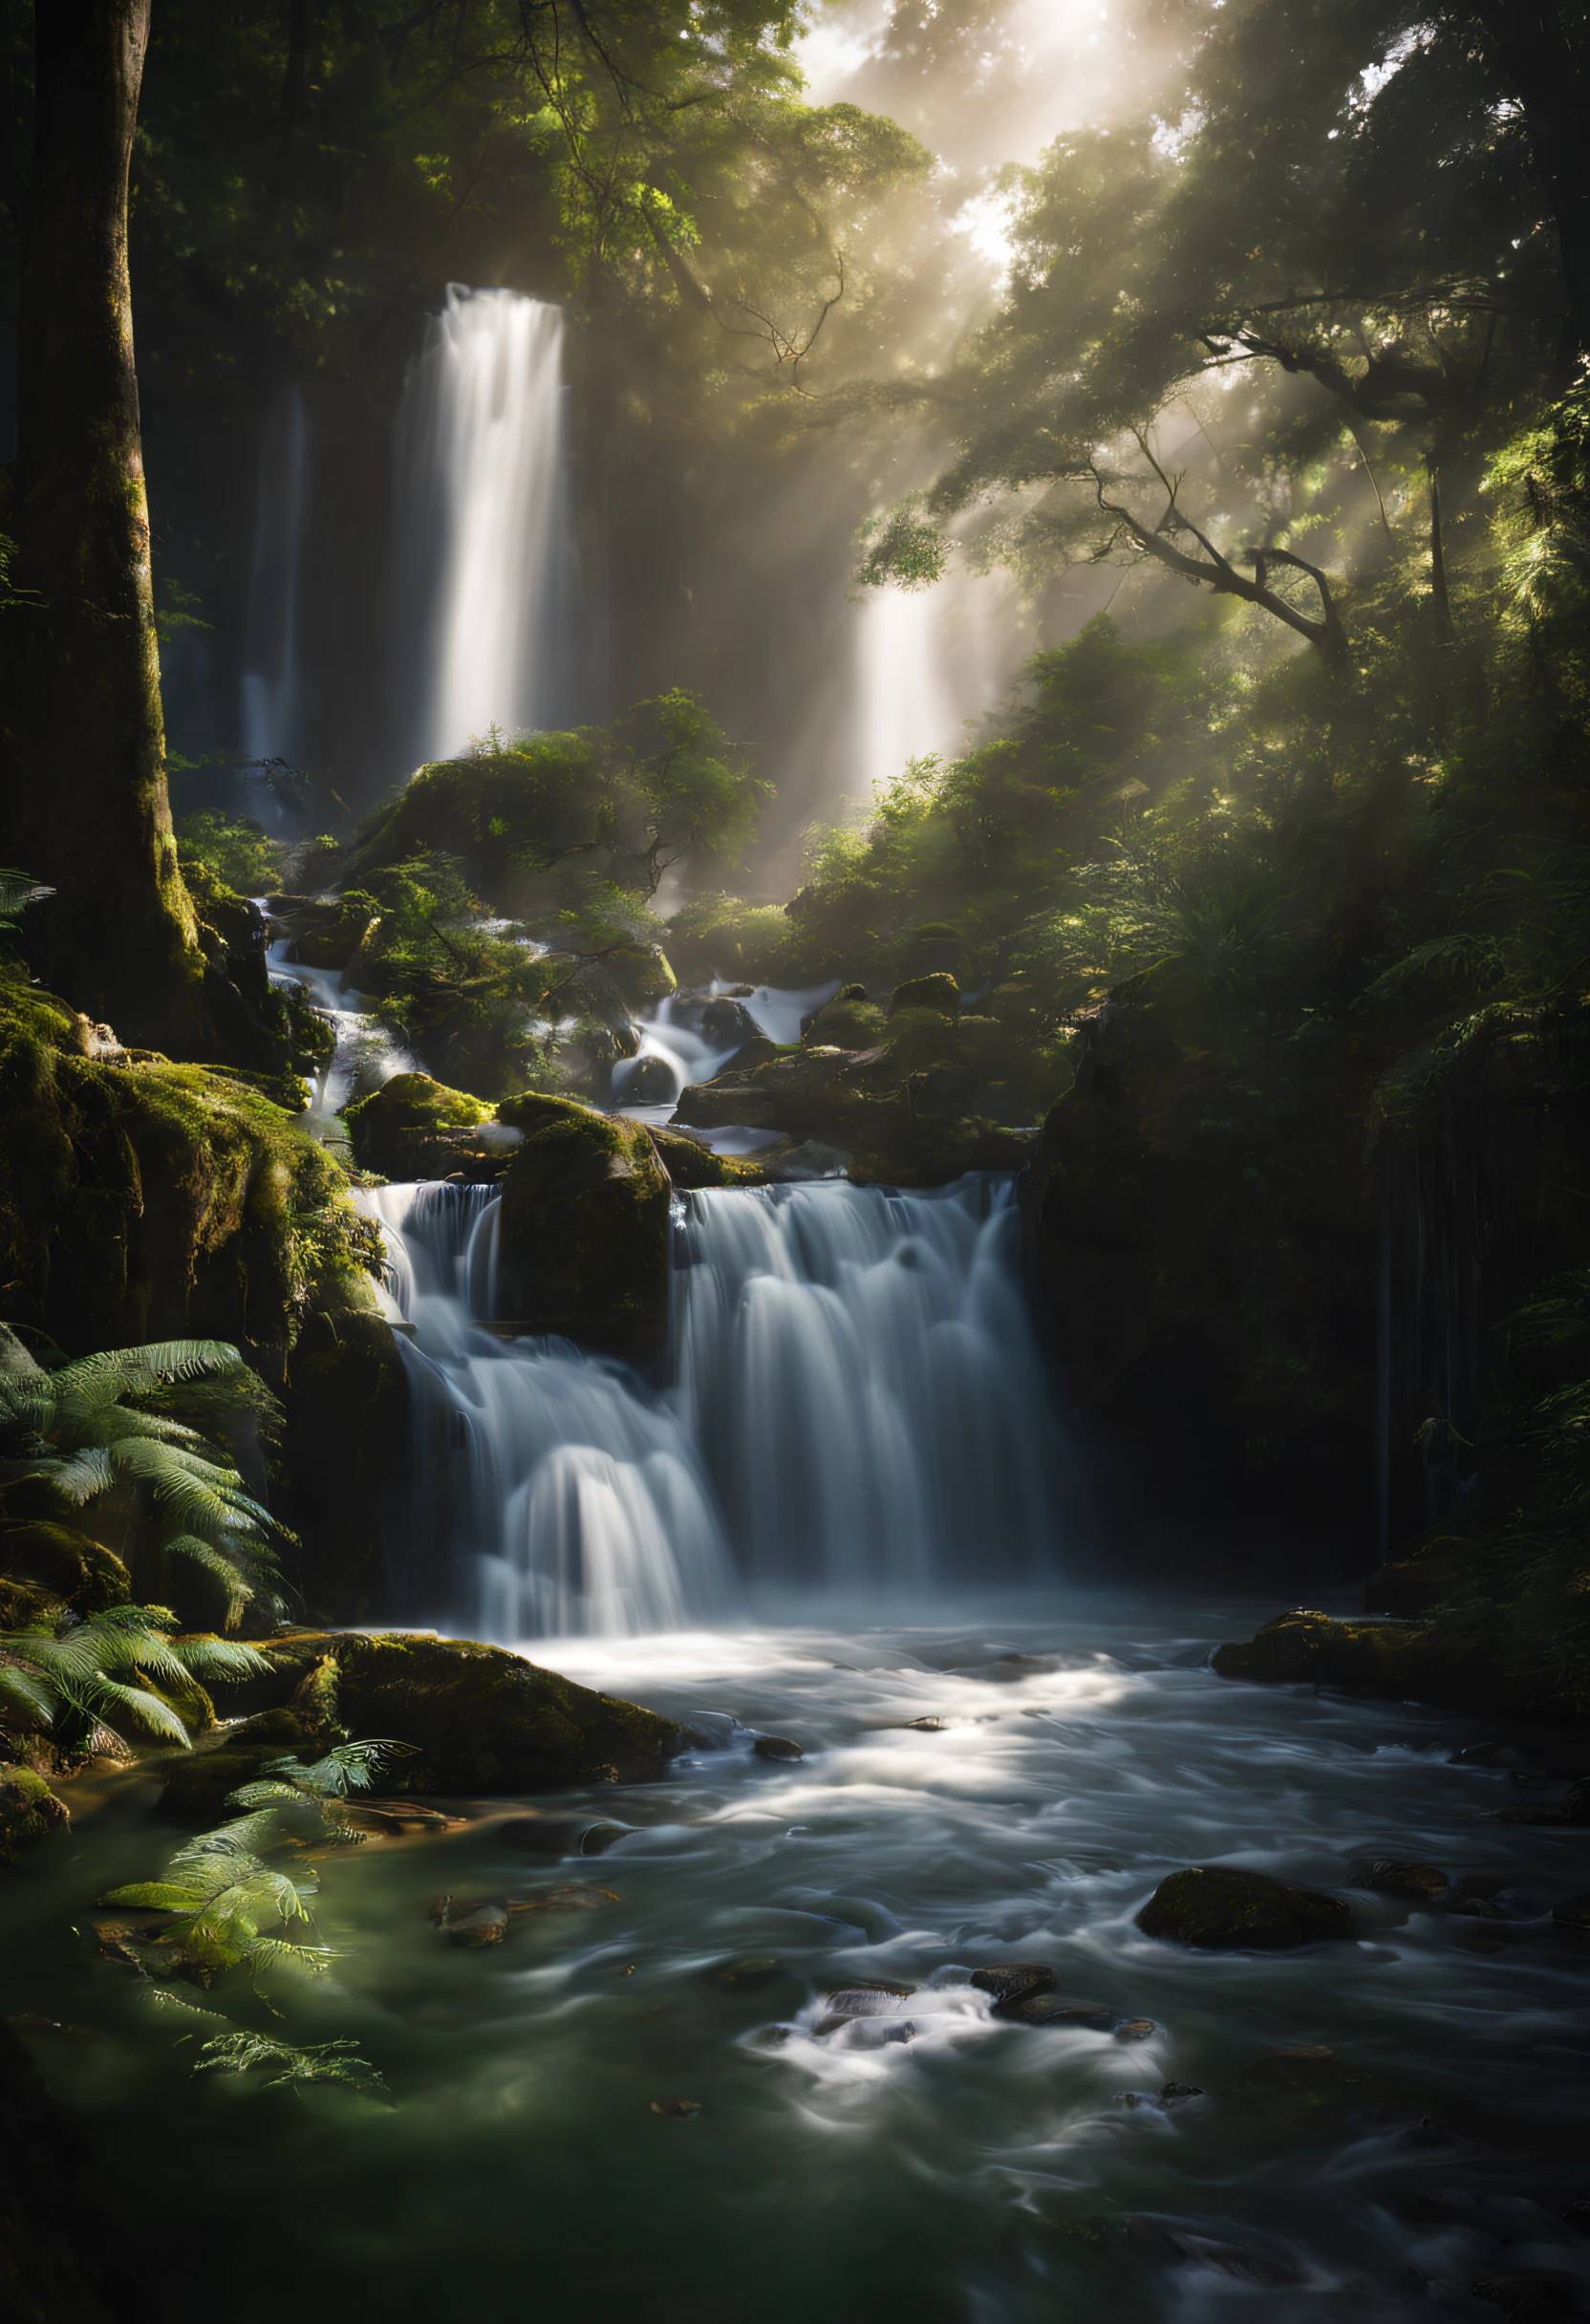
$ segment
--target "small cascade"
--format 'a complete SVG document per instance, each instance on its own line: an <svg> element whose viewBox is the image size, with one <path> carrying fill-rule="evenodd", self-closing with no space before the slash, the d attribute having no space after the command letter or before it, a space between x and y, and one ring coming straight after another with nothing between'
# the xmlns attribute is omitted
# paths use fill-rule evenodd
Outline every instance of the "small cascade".
<svg viewBox="0 0 1590 2324"><path fill-rule="evenodd" d="M1056 1544L1063 1486L1053 1450L1056 1427L1017 1275L1018 1218L1011 1183L978 1176L932 1193L900 1193L836 1182L694 1195L679 1232L675 1283L678 1407L721 1495L730 1535L749 1576L761 1581L907 1586L969 1579L1009 1582L1041 1574Z"/></svg>
<svg viewBox="0 0 1590 2324"><path fill-rule="evenodd" d="M634 1056L616 1065L612 1075L614 1102L626 1112L665 1121L685 1087L708 1081L722 1070L747 1041L761 1036L782 1046L799 1041L803 1021L831 998L839 986L832 979L806 990L725 985L720 979L688 996L668 996L633 1027L639 1043Z"/></svg>
<svg viewBox="0 0 1590 2324"><path fill-rule="evenodd" d="M396 1317L408 1327L403 1347L415 1405L409 1521L392 1580L408 1614L446 1619L479 1634L509 1640L544 1635L631 1634L687 1628L720 1616L734 1604L733 1569L704 1470L673 1410L621 1367L557 1340L500 1339L484 1326L492 1312L497 1198L492 1189L432 1182L373 1190L359 1198L382 1227L390 1258L390 1294Z"/></svg>
<svg viewBox="0 0 1590 2324"><path fill-rule="evenodd" d="M290 960L289 939L270 944L267 960L272 984L298 984L333 1027L335 1048L314 1085L306 1122L319 1135L333 1128L350 1099L377 1087L398 1073L417 1070L416 1062L370 1013L363 997L348 990L341 974Z"/></svg>
<svg viewBox="0 0 1590 2324"><path fill-rule="evenodd" d="M283 390L269 415L259 471L254 542L245 635L245 667L240 679L241 752L247 761L297 760L303 748L302 593L310 477L310 430L302 389L295 381Z"/></svg>
<svg viewBox="0 0 1590 2324"><path fill-rule="evenodd" d="M509 1339L493 1330L498 1200L491 1189L438 1182L376 1189L359 1196L387 1239L391 1311L401 1325L415 1405L410 1517L392 1578L404 1612L509 1641L543 1635L634 1634L699 1625L734 1611L742 1581L900 1589L972 1579L1008 1582L1041 1576L1056 1545L1063 1488L1042 1371L1015 1272L1016 1207L1009 1183L977 1176L935 1193L899 1194L835 1183L692 1194L677 1206L674 1265L674 1386L655 1393L625 1368L556 1340Z"/></svg>
<svg viewBox="0 0 1590 2324"><path fill-rule="evenodd" d="M411 764L455 754L494 726L508 734L551 723L569 712L566 674L570 563L562 372L562 310L505 290L471 290L453 284L410 372L398 420L398 595L396 612L395 676L408 707L405 742Z"/></svg>

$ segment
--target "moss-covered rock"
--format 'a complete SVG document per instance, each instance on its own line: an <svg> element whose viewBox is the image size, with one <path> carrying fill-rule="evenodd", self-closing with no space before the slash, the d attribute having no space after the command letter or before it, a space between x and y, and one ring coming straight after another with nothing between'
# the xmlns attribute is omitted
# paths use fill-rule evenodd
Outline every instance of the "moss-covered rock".
<svg viewBox="0 0 1590 2324"><path fill-rule="evenodd" d="M1316 1610L1296 1609L1261 1626L1251 1640L1223 1643L1212 1657L1212 1667L1226 1679L1333 1687L1350 1694L1381 1699L1420 1700L1471 1712L1573 1726L1585 1724L1584 1703L1570 1680L1559 1675L1543 1653L1519 1661L1511 1651L1509 1634L1483 1620L1440 1625L1392 1619L1335 1619Z"/></svg>
<svg viewBox="0 0 1590 2324"><path fill-rule="evenodd" d="M68 1810L40 1775L21 1766L0 1766L0 1861L11 1863L55 1830L64 1828L70 1821Z"/></svg>
<svg viewBox="0 0 1590 2324"><path fill-rule="evenodd" d="M666 956L657 946L638 942L623 946L606 955L602 964L625 1005L636 1015L670 996L677 989L677 980Z"/></svg>
<svg viewBox="0 0 1590 2324"><path fill-rule="evenodd" d="M960 989L954 974L941 970L937 972L907 979L894 988L890 1004L890 1013L892 1017L908 1009L927 1008L948 1017L959 1016L961 1006Z"/></svg>
<svg viewBox="0 0 1590 2324"><path fill-rule="evenodd" d="M652 1129L652 1141L674 1185L683 1191L766 1183L766 1173L756 1161L718 1155L699 1140L676 1130Z"/></svg>
<svg viewBox="0 0 1590 2324"><path fill-rule="evenodd" d="M1352 1934L1350 1911L1343 1900L1281 1882L1253 1871L1197 1866L1168 1875L1137 1915L1137 1926L1148 1935L1199 1949L1287 1949L1323 1939L1344 1939Z"/></svg>
<svg viewBox="0 0 1590 2324"><path fill-rule="evenodd" d="M644 1125L611 1118L573 1102L531 1094L500 1106L498 1118L525 1131L503 1175L500 1253L502 1295L514 1318L535 1332L566 1337L584 1346L645 1367L659 1360L667 1342L670 1194L668 1177Z"/></svg>
<svg viewBox="0 0 1590 2324"><path fill-rule="evenodd" d="M383 1789L398 1794L483 1795L635 1777L656 1772L685 1745L684 1732L676 1724L634 1705L587 1689L497 1646L421 1636L306 1633L272 1640L269 1651L283 1671L297 1681L331 1656L335 1664L337 1719L356 1735L388 1737L415 1747L413 1755L395 1760L382 1776Z"/></svg>
<svg viewBox="0 0 1590 2324"><path fill-rule="evenodd" d="M859 1052L877 1047L888 1036L890 1022L883 1010L864 998L847 998L848 994L860 992L861 988L846 989L814 1015L802 1036L804 1044L810 1046L832 1046L845 1051Z"/></svg>
<svg viewBox="0 0 1590 2324"><path fill-rule="evenodd" d="M130 1575L122 1560L76 1527L40 1517L0 1527L0 1572L10 1582L34 1582L53 1599L71 1603L81 1613L97 1612L112 1604L125 1603L130 1594Z"/></svg>
<svg viewBox="0 0 1590 2324"><path fill-rule="evenodd" d="M371 1276L380 1268L379 1237L352 1207L345 1172L285 1110L235 1074L122 1050L57 1000L11 979L0 979L0 1317L42 1331L70 1353L191 1335L234 1340L277 1365L310 1309L375 1306Z"/></svg>
<svg viewBox="0 0 1590 2324"><path fill-rule="evenodd" d="M492 1118L493 1107L469 1093L450 1088L419 1071L396 1075L376 1091L349 1106L345 1115L355 1160L361 1169L397 1180L442 1177L458 1171L476 1150L467 1133Z"/></svg>

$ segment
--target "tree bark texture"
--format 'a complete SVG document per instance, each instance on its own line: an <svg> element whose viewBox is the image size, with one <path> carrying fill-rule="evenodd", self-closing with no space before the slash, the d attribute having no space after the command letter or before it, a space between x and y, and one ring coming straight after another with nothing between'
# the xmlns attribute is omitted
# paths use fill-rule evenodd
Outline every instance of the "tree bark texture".
<svg viewBox="0 0 1590 2324"><path fill-rule="evenodd" d="M17 578L35 601L6 617L14 678L4 715L11 764L3 807L6 857L58 891L29 936L44 979L90 1016L110 1019L122 1038L162 1044L199 1037L204 960L178 867L169 808L127 255L128 175L152 0L38 0L36 11L36 130L22 293L16 496Z"/></svg>

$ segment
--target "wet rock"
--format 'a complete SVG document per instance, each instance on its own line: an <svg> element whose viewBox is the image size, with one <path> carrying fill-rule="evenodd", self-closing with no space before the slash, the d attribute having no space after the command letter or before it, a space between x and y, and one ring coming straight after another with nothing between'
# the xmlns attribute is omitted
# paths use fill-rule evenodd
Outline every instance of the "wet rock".
<svg viewBox="0 0 1590 2324"><path fill-rule="evenodd" d="M569 1338L579 1345L645 1367L659 1358L666 1345L671 1193L667 1174L644 1125L616 1120L572 1101L526 1093L500 1104L497 1116L525 1133L504 1174L500 1251L502 1303L531 1331Z"/></svg>
<svg viewBox="0 0 1590 2324"><path fill-rule="evenodd" d="M462 1907L453 1906L448 1911L444 1925L448 1941L453 1946L469 1948L480 1948L504 1943L507 1932L508 1913L505 1903L489 1902Z"/></svg>
<svg viewBox="0 0 1590 2324"><path fill-rule="evenodd" d="M901 1723L904 1730L924 1732L937 1732L947 1731L952 1723L947 1719L937 1716L925 1716Z"/></svg>
<svg viewBox="0 0 1590 2324"><path fill-rule="evenodd" d="M469 1134L492 1118L493 1107L469 1093L452 1089L420 1071L395 1075L376 1091L348 1106L345 1115L357 1167L395 1180L446 1177L474 1153L476 1142Z"/></svg>
<svg viewBox="0 0 1590 2324"><path fill-rule="evenodd" d="M522 1817L511 1818L500 1825L495 1836L501 1843L539 1855L590 1857L603 1854L632 1828L616 1821L558 1818Z"/></svg>
<svg viewBox="0 0 1590 2324"><path fill-rule="evenodd" d="M1026 1962L985 1965L973 1969L968 1980L972 1987L992 1996L997 2004L1008 2004L1053 1990L1056 1982L1054 1969L1049 1964Z"/></svg>
<svg viewBox="0 0 1590 2324"><path fill-rule="evenodd" d="M1496 2305L1508 2318L1526 2324L1569 2324L1586 2314L1586 2306L1578 2287L1568 2278L1541 2270L1526 2270L1493 2273L1475 2280L1471 2287L1472 2297Z"/></svg>
<svg viewBox="0 0 1590 2324"><path fill-rule="evenodd" d="M682 1130L653 1127L648 1133L674 1188L691 1192L705 1188L746 1186L765 1183L766 1173L759 1161L717 1155L702 1140Z"/></svg>
<svg viewBox="0 0 1590 2324"><path fill-rule="evenodd" d="M1493 1866L1477 1866L1459 1871L1452 1876L1451 1892L1454 1899L1460 1902L1494 1900L1511 1883L1512 1876L1505 1868Z"/></svg>
<svg viewBox="0 0 1590 2324"><path fill-rule="evenodd" d="M1555 1926L1579 1933L1590 1935L1590 1891L1572 1897L1554 1906L1552 1916Z"/></svg>
<svg viewBox="0 0 1590 2324"><path fill-rule="evenodd" d="M40 1775L20 1766L0 1766L0 1861L9 1863L56 1830L63 1829L71 1822L68 1810Z"/></svg>
<svg viewBox="0 0 1590 2324"><path fill-rule="evenodd" d="M1201 1949L1285 1949L1325 1939L1346 1939L1352 1934L1349 1909L1343 1900L1250 1871L1216 1867L1198 1867L1176 1872L1163 1881L1137 1916L1137 1926L1147 1934Z"/></svg>
<svg viewBox="0 0 1590 2324"><path fill-rule="evenodd" d="M1145 2018L1130 2018L1123 2020L1114 2027L1115 2039L1126 2041L1149 2040L1158 2030L1155 2021Z"/></svg>
<svg viewBox="0 0 1590 2324"><path fill-rule="evenodd" d="M916 1989L908 1985L877 1983L836 1990L822 1996L828 2014L846 2017L878 2016L894 2014L898 2001L911 1996Z"/></svg>
<svg viewBox="0 0 1590 2324"><path fill-rule="evenodd" d="M672 1104L675 1096L675 1070L666 1059L648 1055L635 1061L624 1078L619 1101L628 1106Z"/></svg>
<svg viewBox="0 0 1590 2324"><path fill-rule="evenodd" d="M1248 1641L1226 1642L1211 1657L1212 1666L1222 1677L1260 1683L1306 1683L1379 1699L1420 1700L1480 1714L1572 1721L1579 1708L1537 1656L1525 1668L1508 1663L1502 1635L1494 1628L1459 1631L1442 1625L1384 1619L1336 1620L1320 1611L1297 1609L1267 1623Z"/></svg>
<svg viewBox="0 0 1590 2324"><path fill-rule="evenodd" d="M1057 1992L1038 1991L996 2003L994 2012L999 2018L1028 2025L1053 2025L1102 2033L1112 2033L1118 2025L1118 2013L1112 2006Z"/></svg>
<svg viewBox="0 0 1590 2324"><path fill-rule="evenodd" d="M1348 1868L1348 1884L1383 1895L1411 1902L1432 1904L1446 1898L1450 1884L1446 1872L1429 1863L1377 1858L1356 1860Z"/></svg>
<svg viewBox="0 0 1590 2324"><path fill-rule="evenodd" d="M1173 2107L1202 2097L1204 2093L1201 2088L1172 2080L1163 2086L1160 2093L1160 2102L1167 2107Z"/></svg>
<svg viewBox="0 0 1590 2324"><path fill-rule="evenodd" d="M1298 2285L1302 2279L1300 2269L1288 2257L1268 2252L1212 2234L1198 2223L1149 2214L1132 2214L1125 2222L1128 2243L1140 2253L1165 2264L1193 2266L1263 2289L1279 2289Z"/></svg>
<svg viewBox="0 0 1590 2324"><path fill-rule="evenodd" d="M650 2110L656 2116L677 2120L689 2120L698 2115L703 2110L701 2101L680 2098L667 2098L650 2101Z"/></svg>
<svg viewBox="0 0 1590 2324"><path fill-rule="evenodd" d="M716 1966L707 1972L709 1981L721 1990L729 1992L752 1991L763 1989L778 1980L784 1972L778 1959L773 1956L743 1956Z"/></svg>
<svg viewBox="0 0 1590 2324"><path fill-rule="evenodd" d="M448 1795L472 1797L655 1775L682 1749L683 1735L675 1724L636 1706L584 1689L501 1647L419 1634L305 1632L281 1634L268 1642L268 1652L290 1685L328 1654L334 1656L339 1721L355 1734L387 1737L415 1747L382 1776L386 1791L404 1796Z"/></svg>
<svg viewBox="0 0 1590 2324"><path fill-rule="evenodd" d="M788 1737L771 1735L758 1735L752 1747L756 1755L764 1759L779 1761L798 1761L806 1756L803 1748Z"/></svg>

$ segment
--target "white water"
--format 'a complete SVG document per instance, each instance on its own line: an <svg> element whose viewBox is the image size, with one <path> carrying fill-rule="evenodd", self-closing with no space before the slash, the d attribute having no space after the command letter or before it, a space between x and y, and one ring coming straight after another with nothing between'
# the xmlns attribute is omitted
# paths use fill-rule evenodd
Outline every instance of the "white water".
<svg viewBox="0 0 1590 2324"><path fill-rule="evenodd" d="M240 678L242 751L246 759L296 761L303 747L302 595L310 472L310 431L302 390L295 381L283 391L268 420L258 480L254 550L250 573L245 646L247 664Z"/></svg>
<svg viewBox="0 0 1590 2324"><path fill-rule="evenodd" d="M268 947L268 963L272 983L299 985L332 1024L335 1044L332 1057L313 1085L306 1122L319 1135L335 1127L345 1106L355 1096L376 1088L398 1073L416 1071L416 1062L368 1010L362 996L349 991L340 973L312 967L289 958L290 940L281 939Z"/></svg>
<svg viewBox="0 0 1590 2324"><path fill-rule="evenodd" d="M506 290L451 287L409 375L398 420L398 592L396 676L410 704L407 748L413 764L453 754L495 726L508 735L550 723L567 710L564 672L569 566L561 309Z"/></svg>
<svg viewBox="0 0 1590 2324"><path fill-rule="evenodd" d="M759 1033L781 1046L799 1041L802 1019L822 1006L839 988L832 979L802 991L763 986L748 992L715 980L707 989L713 1002L737 996L744 1022L718 1036L698 996L664 998L635 1028L639 1043L635 1057L614 1065L612 1079L614 1095L623 1109L665 1120L685 1087L709 1081L721 1071L746 1041ZM663 1067L671 1083L666 1098L650 1099L633 1108L626 1103L639 1066L653 1059Z"/></svg>
<svg viewBox="0 0 1590 2324"><path fill-rule="evenodd" d="M404 1348L416 1405L410 1532L392 1579L405 1610L495 1638L665 1632L733 1614L744 1582L916 1589L956 1579L1030 1580L1044 1572L1062 1530L1057 1431L1015 1279L1016 1211L1008 1184L974 1177L930 1194L833 1184L706 1192L680 1198L675 1253L673 1387L655 1394L626 1370L559 1341L494 1337L496 1198L489 1189L436 1182L381 1189L361 1196L387 1237L395 1311L413 1331Z"/></svg>

